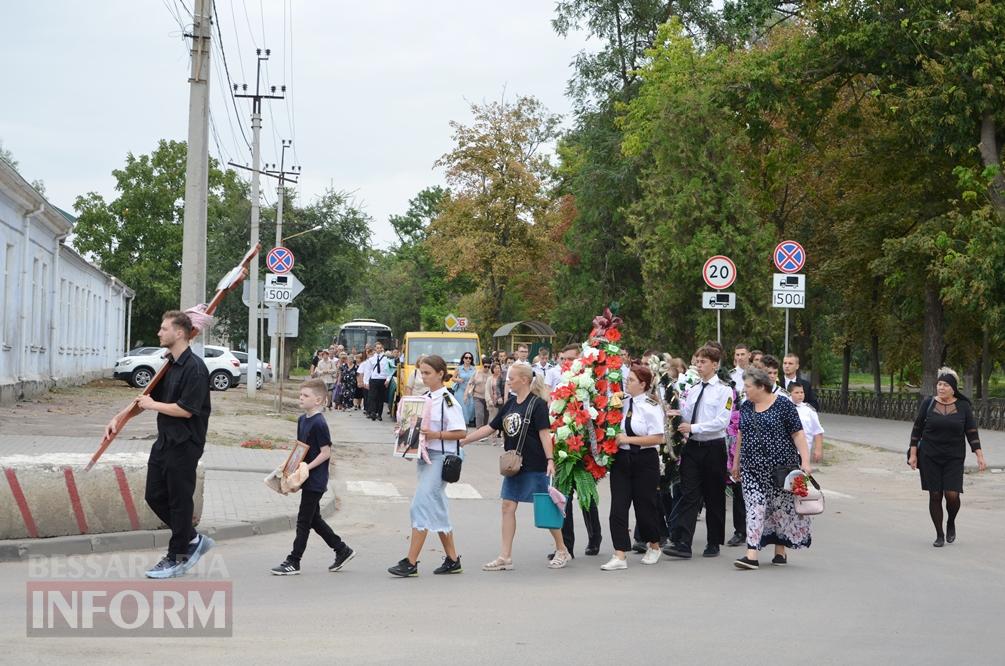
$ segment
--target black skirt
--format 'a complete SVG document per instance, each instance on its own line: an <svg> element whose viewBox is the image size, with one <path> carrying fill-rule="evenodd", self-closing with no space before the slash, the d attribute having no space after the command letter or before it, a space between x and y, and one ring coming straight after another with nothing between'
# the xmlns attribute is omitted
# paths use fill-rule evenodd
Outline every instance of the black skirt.
<svg viewBox="0 0 1005 666"><path fill-rule="evenodd" d="M965 451L963 457L956 453L944 452L930 445L926 447L923 441L918 452L918 464L922 490L935 492L954 491L963 493L963 484Z"/></svg>

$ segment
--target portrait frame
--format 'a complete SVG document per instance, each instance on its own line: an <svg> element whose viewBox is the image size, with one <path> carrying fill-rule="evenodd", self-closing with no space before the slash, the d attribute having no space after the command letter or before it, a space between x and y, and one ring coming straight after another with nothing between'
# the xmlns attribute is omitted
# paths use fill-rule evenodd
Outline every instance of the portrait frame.
<svg viewBox="0 0 1005 666"><path fill-rule="evenodd" d="M421 396L404 396L399 400L398 417L394 433L393 446L393 456L416 460L419 456L419 442L422 425L422 415L425 405L425 398Z"/></svg>
<svg viewBox="0 0 1005 666"><path fill-rule="evenodd" d="M282 467L282 475L284 479L296 471L302 461L303 462L309 450L309 445L303 442L297 441L294 446Z"/></svg>

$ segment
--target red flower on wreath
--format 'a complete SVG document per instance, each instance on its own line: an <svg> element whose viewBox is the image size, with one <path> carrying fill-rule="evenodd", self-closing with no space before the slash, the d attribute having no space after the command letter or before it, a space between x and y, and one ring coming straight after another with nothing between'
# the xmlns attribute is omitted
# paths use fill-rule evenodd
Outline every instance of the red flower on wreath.
<svg viewBox="0 0 1005 666"><path fill-rule="evenodd" d="M607 422L611 425L619 425L622 420L622 414L620 410L611 410L607 415Z"/></svg>
<svg viewBox="0 0 1005 666"><path fill-rule="evenodd" d="M607 468L598 464L591 454L586 454L583 458L584 465L586 469L594 478L599 480L605 476L607 472Z"/></svg>
<svg viewBox="0 0 1005 666"><path fill-rule="evenodd" d="M621 339L621 335L619 331L615 328L610 328L605 332L604 337L609 341L613 343L617 342Z"/></svg>
<svg viewBox="0 0 1005 666"><path fill-rule="evenodd" d="M598 393L602 395L607 393L608 389L609 389L609 385L608 381L604 379L601 379L596 382L595 386Z"/></svg>
<svg viewBox="0 0 1005 666"><path fill-rule="evenodd" d="M594 375L597 377L603 377L607 371L607 367L604 365L598 365L593 368Z"/></svg>
<svg viewBox="0 0 1005 666"><path fill-rule="evenodd" d="M598 395L594 400L594 406L599 410L603 410L607 408L608 402L608 397L605 395Z"/></svg>
<svg viewBox="0 0 1005 666"><path fill-rule="evenodd" d="M575 413L575 422L577 425L584 426L590 421L590 415L586 410L581 410Z"/></svg>
<svg viewBox="0 0 1005 666"><path fill-rule="evenodd" d="M611 369L620 369L623 365L623 359L619 356L611 356L607 362Z"/></svg>
<svg viewBox="0 0 1005 666"><path fill-rule="evenodd" d="M616 440L610 439L606 439L601 446L602 450L609 455L613 455L617 453L618 447Z"/></svg>
<svg viewBox="0 0 1005 666"><path fill-rule="evenodd" d="M573 396L575 392L571 385L567 384L568 385L561 386L555 389L553 396L558 399L567 399Z"/></svg>
<svg viewBox="0 0 1005 666"><path fill-rule="evenodd" d="M581 437L577 435L572 435L565 441L570 451L578 451L585 445Z"/></svg>

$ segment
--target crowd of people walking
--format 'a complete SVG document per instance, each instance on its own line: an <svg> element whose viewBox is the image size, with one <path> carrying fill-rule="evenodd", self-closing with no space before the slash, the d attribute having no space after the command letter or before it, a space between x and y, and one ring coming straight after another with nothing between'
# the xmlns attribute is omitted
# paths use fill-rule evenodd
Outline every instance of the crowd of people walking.
<svg viewBox="0 0 1005 666"><path fill-rule="evenodd" d="M627 570L631 552L639 552L641 565L654 565L664 556L682 560L691 559L699 514L704 513L704 558L719 557L722 546L746 546L733 565L742 570L758 569L762 548L773 548L771 565L786 566L790 552L812 546L812 513L799 509L799 499L790 486L795 475L812 480L813 465L824 459L823 434L816 396L809 381L800 375L799 356L787 353L781 360L740 343L734 346L731 370L724 369L725 349L712 340L695 351L689 362L650 349L632 360L619 385L610 388L625 401L615 461L609 474L610 502L608 526L612 555L600 568L604 571ZM423 454L417 464L417 489L411 504L411 539L408 555L387 570L395 576L417 576L419 557L428 531L437 532L446 556L435 574L454 574L463 571L450 519L445 466L462 465L465 445L491 440L522 460L517 473L503 477L501 489L501 542L498 557L482 566L486 572L512 569L518 504L532 502L534 494L549 492L555 473L553 436L548 407L551 394L584 347L574 343L563 348L553 363L546 348L531 361L526 345L479 358L465 352L452 372L444 359L434 355L420 357L408 377L396 377L397 352L377 345L360 353L335 347L320 351L311 372L326 387L325 407L339 411L361 410L374 421L393 411L396 396L426 396ZM921 471L922 488L929 492L937 547L954 541L962 487L964 441L976 452L981 470L985 465L970 403L958 390L956 374L947 369L940 374L937 395L922 404L912 434L907 462ZM553 543L547 567L565 568L575 558L575 496L566 496L563 528L550 530ZM604 538L597 502L582 510L586 531L585 555L599 555ZM732 534L727 537L727 503L732 513ZM949 519L943 524L943 502ZM634 512L634 534L628 527Z"/></svg>

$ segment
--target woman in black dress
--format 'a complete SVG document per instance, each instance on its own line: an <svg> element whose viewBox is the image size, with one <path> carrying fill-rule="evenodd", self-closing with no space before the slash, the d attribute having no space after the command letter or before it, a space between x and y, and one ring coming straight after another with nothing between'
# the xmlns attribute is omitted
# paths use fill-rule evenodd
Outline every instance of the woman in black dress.
<svg viewBox="0 0 1005 666"><path fill-rule="evenodd" d="M929 511L936 530L936 538L933 547L942 547L946 542L953 543L956 538L955 519L960 509L967 441L977 457L979 471L985 471L986 465L970 400L959 392L956 372L944 367L939 372L935 396L923 402L912 431L908 461L912 469L920 469L921 488L929 492ZM943 515L942 504L944 497L948 516L945 533L942 524Z"/></svg>

